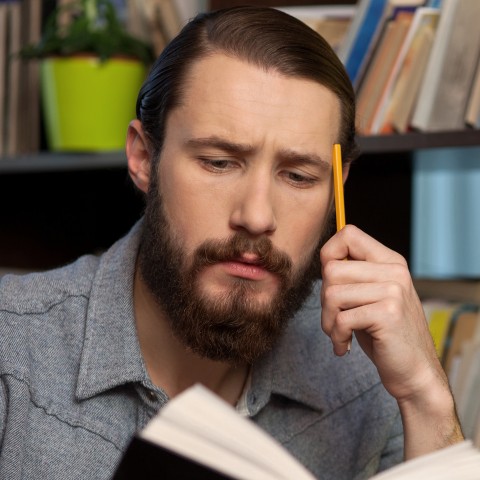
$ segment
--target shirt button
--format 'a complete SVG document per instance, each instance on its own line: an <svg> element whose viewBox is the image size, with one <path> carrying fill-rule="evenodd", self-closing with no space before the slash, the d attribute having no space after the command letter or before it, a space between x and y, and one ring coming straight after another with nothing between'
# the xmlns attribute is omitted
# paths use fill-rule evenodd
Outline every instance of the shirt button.
<svg viewBox="0 0 480 480"><path fill-rule="evenodd" d="M155 401L157 398L156 393L152 390L148 390L147 395L148 396L150 400Z"/></svg>

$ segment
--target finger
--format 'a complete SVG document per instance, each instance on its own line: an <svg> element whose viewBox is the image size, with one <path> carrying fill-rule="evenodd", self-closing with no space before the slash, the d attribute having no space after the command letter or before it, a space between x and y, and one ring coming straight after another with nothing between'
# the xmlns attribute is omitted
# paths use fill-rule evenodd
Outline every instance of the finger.
<svg viewBox="0 0 480 480"><path fill-rule="evenodd" d="M333 350L336 355L343 356L348 350L348 345L354 332L361 347L373 361L375 356L382 355L379 345L387 345L391 344L388 338L396 335L394 323L390 317L385 315L384 307L381 302L376 302L368 305L364 305L348 310L339 311L333 321L329 332L329 336L332 342ZM374 355L373 343L378 343Z"/></svg>
<svg viewBox="0 0 480 480"><path fill-rule="evenodd" d="M407 287L411 285L411 276L406 264L392 263L388 264L382 263L376 263L352 260L347 262L337 260L333 260L322 266L322 279L325 285L334 285L360 283L371 283L395 281Z"/></svg>
<svg viewBox="0 0 480 480"><path fill-rule="evenodd" d="M387 282L383 283L375 283L340 285L332 285L324 288L323 293L323 299L321 319L322 325L322 329L330 336L338 321L339 317L343 318L348 315L341 312L349 312L357 309L357 316L359 307L375 304L381 305L384 310L382 318L388 317L392 323L399 321L404 317L404 292L402 287L398 283L392 282ZM367 327L362 321L357 324L349 324L351 330L364 329ZM370 320L372 322L376 319L372 317ZM350 318L350 322L357 317Z"/></svg>
<svg viewBox="0 0 480 480"><path fill-rule="evenodd" d="M327 241L320 253L320 259L323 266L331 260L341 260L348 258L379 263L401 263L406 264L405 260L401 255L385 246L364 232L352 225L347 225Z"/></svg>

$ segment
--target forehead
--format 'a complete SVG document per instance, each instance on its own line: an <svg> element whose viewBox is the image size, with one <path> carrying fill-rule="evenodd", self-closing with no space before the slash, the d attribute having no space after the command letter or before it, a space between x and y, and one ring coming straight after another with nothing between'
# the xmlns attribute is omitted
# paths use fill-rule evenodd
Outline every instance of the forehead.
<svg viewBox="0 0 480 480"><path fill-rule="evenodd" d="M234 139L255 143L270 140L280 143L289 143L288 147L295 146L313 148L329 148L338 138L340 123L340 102L334 93L319 83L306 79L286 76L274 70L266 70L242 60L219 53L200 59L193 64L186 78L180 106L171 113L183 116L183 121L188 123L194 136L225 135Z"/></svg>

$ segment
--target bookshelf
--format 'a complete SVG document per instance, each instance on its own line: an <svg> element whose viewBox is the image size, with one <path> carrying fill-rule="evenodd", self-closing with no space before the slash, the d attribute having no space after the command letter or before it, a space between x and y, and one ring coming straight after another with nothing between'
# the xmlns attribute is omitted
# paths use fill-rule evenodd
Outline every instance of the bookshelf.
<svg viewBox="0 0 480 480"><path fill-rule="evenodd" d="M60 153L44 151L36 154L22 155L15 157L8 157L0 158L0 174L15 174L41 172L56 172L76 170L101 170L113 168L126 168L126 159L123 151L115 151L103 153ZM363 156L368 156L378 154L390 155L383 160L386 161L392 160L391 154L406 153L421 149L432 148L463 147L480 145L480 130L471 130L427 133L411 133L402 135L362 136L357 139Z"/></svg>
<svg viewBox="0 0 480 480"><path fill-rule="evenodd" d="M142 198L134 190L128 177L124 151L94 154L43 153L0 159L0 207L2 222L0 238L0 266L4 268L39 269L54 267L72 260L81 254L101 251L126 232L141 215L143 208ZM422 148L480 145L480 131L469 131L420 134L397 135L358 138L362 153L352 167L345 191L347 222L354 223L390 247L398 251L408 259L410 254L410 225L412 152Z"/></svg>
<svg viewBox="0 0 480 480"><path fill-rule="evenodd" d="M97 154L63 154L44 152L0 159L0 217L2 221L0 229L0 267L34 269L50 268L70 261L84 253L101 251L126 232L141 215L143 207L142 200L128 178L125 155L122 151ZM410 258L412 158L416 150L430 148L480 146L480 130L472 130L431 133L410 133L403 135L365 136L359 138L362 154L352 167L345 191L347 222L355 224L391 248ZM272 6L354 4L354 0L344 0L335 2L314 0L289 1L270 0L259 3ZM204 4L213 9L246 3L234 0L212 0ZM45 15L55 2L51 0L44 10Z"/></svg>

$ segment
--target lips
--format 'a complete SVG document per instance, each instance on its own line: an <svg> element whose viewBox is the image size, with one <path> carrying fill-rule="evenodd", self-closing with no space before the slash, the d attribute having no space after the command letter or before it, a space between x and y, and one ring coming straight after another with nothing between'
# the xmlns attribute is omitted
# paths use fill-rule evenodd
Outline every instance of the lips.
<svg viewBox="0 0 480 480"><path fill-rule="evenodd" d="M269 273L267 269L263 267L259 261L257 256L253 254L244 254L241 258L229 261L221 262L221 264L227 273L233 276L245 279L258 281L266 278Z"/></svg>

